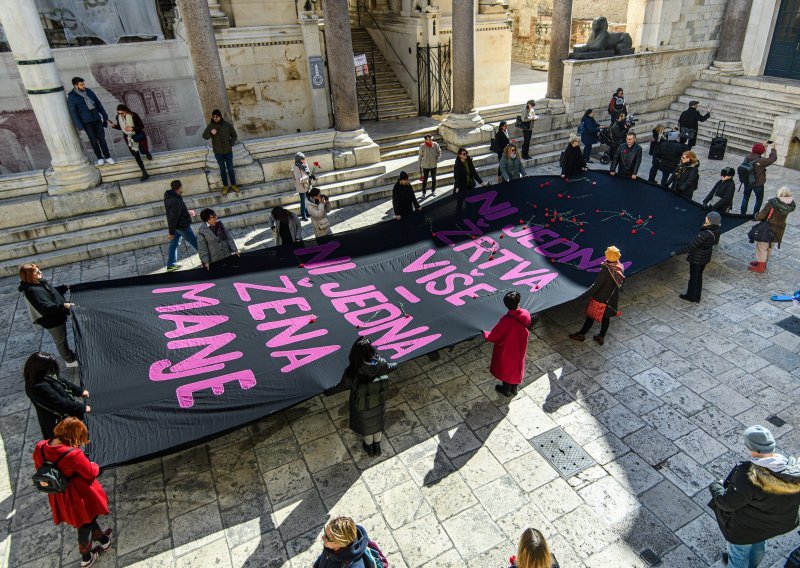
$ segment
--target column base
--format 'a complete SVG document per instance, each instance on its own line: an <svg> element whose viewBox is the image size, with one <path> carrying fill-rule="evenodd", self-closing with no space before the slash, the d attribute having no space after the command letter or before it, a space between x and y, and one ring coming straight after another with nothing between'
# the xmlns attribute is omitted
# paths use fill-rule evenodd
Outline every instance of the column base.
<svg viewBox="0 0 800 568"><path fill-rule="evenodd" d="M240 141L232 147L233 155L233 163L238 187L263 182L264 180L264 174L260 163L255 161L248 151ZM210 189L221 189L223 186L219 166L213 153L213 149L209 148L207 156L206 165L208 184Z"/></svg>
<svg viewBox="0 0 800 568"><path fill-rule="evenodd" d="M68 218L95 212L117 209L125 207L124 200L118 182L105 184L78 192L56 195L43 195L41 199L42 207L48 220Z"/></svg>
<svg viewBox="0 0 800 568"><path fill-rule="evenodd" d="M49 194L54 195L70 193L84 190L95 187L101 182L101 172L95 167L87 162L83 164L68 166L52 166L45 171L45 178L47 182Z"/></svg>
<svg viewBox="0 0 800 568"><path fill-rule="evenodd" d="M468 114L450 113L441 124L439 128L440 133L444 140L448 149L455 152L458 148L478 144L490 140L493 133L493 129L491 125L486 125L483 120L477 112L473 110Z"/></svg>
<svg viewBox="0 0 800 568"><path fill-rule="evenodd" d="M379 147L371 138L365 130L363 128L353 131L336 131L334 137L332 154L333 158L334 169L344 169L359 166L375 164L380 162L380 152Z"/></svg>
<svg viewBox="0 0 800 568"><path fill-rule="evenodd" d="M724 76L739 76L744 75L743 65L741 61L730 62L714 61L708 70L708 72L718 74Z"/></svg>

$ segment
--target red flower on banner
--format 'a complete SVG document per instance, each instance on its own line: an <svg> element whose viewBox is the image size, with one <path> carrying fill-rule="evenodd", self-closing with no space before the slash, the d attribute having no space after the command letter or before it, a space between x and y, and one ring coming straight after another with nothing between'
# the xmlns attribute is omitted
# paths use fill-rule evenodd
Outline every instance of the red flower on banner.
<svg viewBox="0 0 800 568"><path fill-rule="evenodd" d="M316 318L313 316L312 316L308 322L312 324L316 322Z"/></svg>
<svg viewBox="0 0 800 568"><path fill-rule="evenodd" d="M632 229L631 233L634 234L638 233L637 232L636 229Z"/></svg>
<svg viewBox="0 0 800 568"><path fill-rule="evenodd" d="M557 195L558 198L562 198L564 196L560 193L558 194Z"/></svg>
<svg viewBox="0 0 800 568"><path fill-rule="evenodd" d="M539 185L540 190L542 188L544 188L544 184L543 183Z"/></svg>
<svg viewBox="0 0 800 568"><path fill-rule="evenodd" d="M549 187L550 183L549 180L547 183L546 181L544 185L547 187Z"/></svg>
<svg viewBox="0 0 800 568"><path fill-rule="evenodd" d="M643 224L643 220L642 219L638 219L636 222L636 225L641 225Z"/></svg>
<svg viewBox="0 0 800 568"><path fill-rule="evenodd" d="M503 239L505 235L503 234L505 233L501 233L499 237L501 239Z"/></svg>
<svg viewBox="0 0 800 568"><path fill-rule="evenodd" d="M302 263L300 263L299 266L299 268L304 268L304 264Z"/></svg>
<svg viewBox="0 0 800 568"><path fill-rule="evenodd" d="M436 233L434 233L436 232L432 233L432 237L434 238L436 237Z"/></svg>

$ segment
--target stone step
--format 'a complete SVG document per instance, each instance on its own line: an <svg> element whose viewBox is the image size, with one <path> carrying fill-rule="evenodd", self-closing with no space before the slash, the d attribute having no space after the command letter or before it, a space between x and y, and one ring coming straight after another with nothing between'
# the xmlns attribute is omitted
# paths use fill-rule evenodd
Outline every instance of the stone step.
<svg viewBox="0 0 800 568"><path fill-rule="evenodd" d="M410 151L407 155L412 155L417 153L420 146L423 143L424 139L421 135L420 137L410 137L390 144L380 143L380 150L382 158L391 153L406 151ZM443 146L443 139L437 134L431 136L433 140ZM401 157L401 155L395 155L392 157Z"/></svg>
<svg viewBox="0 0 800 568"><path fill-rule="evenodd" d="M728 137L733 136L750 139L752 143L765 141L770 137L772 129L754 128L746 124L740 123L734 120L728 120L725 125L724 136ZM709 137L714 136L717 130L717 122L712 123L713 117L708 121L700 125L699 133ZM672 110L670 115L676 125L680 112Z"/></svg>
<svg viewBox="0 0 800 568"><path fill-rule="evenodd" d="M781 102L793 105L800 105L800 82L768 77L716 77L711 79L709 74L704 72L693 85L721 92L734 93L753 99L759 99L769 103L775 101Z"/></svg>
<svg viewBox="0 0 800 568"><path fill-rule="evenodd" d="M708 124L713 121L717 121L720 117L731 125L736 124L759 131L771 132L773 125L773 121L761 116L757 116L749 113L745 114L731 111L729 106L715 101L710 101L705 108L711 112L712 116L707 122L702 124ZM686 109L686 105L682 102L674 102L669 106L670 116L676 126L681 112Z"/></svg>
<svg viewBox="0 0 800 568"><path fill-rule="evenodd" d="M800 109L800 105L796 105L771 101L762 100L754 101L746 96L734 93L726 93L693 86L686 90L683 95L702 102L709 101L716 101L728 103L736 108L745 109L749 109L758 114L774 115L791 113L796 112Z"/></svg>

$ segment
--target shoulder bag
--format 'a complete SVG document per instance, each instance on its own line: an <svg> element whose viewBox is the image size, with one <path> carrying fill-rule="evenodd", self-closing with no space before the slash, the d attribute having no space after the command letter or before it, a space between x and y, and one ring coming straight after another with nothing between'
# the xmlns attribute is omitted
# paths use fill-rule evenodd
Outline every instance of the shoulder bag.
<svg viewBox="0 0 800 568"><path fill-rule="evenodd" d="M757 242L763 242L770 243L775 241L775 235L769 223L769 221L775 209L771 207L770 211L766 219L761 221L749 230L748 237L750 243Z"/></svg>

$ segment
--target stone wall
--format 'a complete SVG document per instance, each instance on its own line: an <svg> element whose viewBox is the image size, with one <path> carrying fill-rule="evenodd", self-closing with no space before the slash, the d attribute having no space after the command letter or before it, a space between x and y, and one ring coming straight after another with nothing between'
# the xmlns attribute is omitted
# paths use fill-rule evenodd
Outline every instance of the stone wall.
<svg viewBox="0 0 800 568"><path fill-rule="evenodd" d="M242 139L279 135L314 130L314 119L310 103L311 91L309 69L299 24L283 26L232 28L218 32L217 39L234 123Z"/></svg>
<svg viewBox="0 0 800 568"><path fill-rule="evenodd" d="M698 73L709 66L716 50L710 47L653 52L643 52L625 56L583 61L565 60L564 90L563 94L569 121L575 124L586 109L594 108L599 122L608 119L607 108L612 92L618 87L624 87L630 113L642 113L665 109L692 84Z"/></svg>
<svg viewBox="0 0 800 568"><path fill-rule="evenodd" d="M706 45L710 42L718 42L723 14L727 0L682 0L678 19L672 23L669 39L669 45L677 47L691 47L699 45ZM731 33L742 33L742 31L730 30Z"/></svg>
<svg viewBox="0 0 800 568"><path fill-rule="evenodd" d="M53 53L65 90L71 90L71 77L81 76L98 96L112 118L118 104L125 104L140 115L145 125L152 151L160 152L204 145L200 136L204 124L190 60L184 42L177 40L56 49ZM1 53L0 59L0 175L46 168L50 166L50 157L21 81L12 53ZM131 156L121 134L115 130L108 130L106 134L112 157L117 159ZM87 154L94 159L88 140L81 134Z"/></svg>

